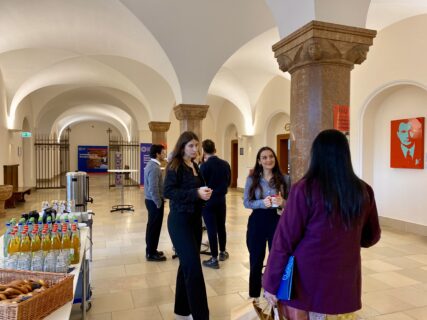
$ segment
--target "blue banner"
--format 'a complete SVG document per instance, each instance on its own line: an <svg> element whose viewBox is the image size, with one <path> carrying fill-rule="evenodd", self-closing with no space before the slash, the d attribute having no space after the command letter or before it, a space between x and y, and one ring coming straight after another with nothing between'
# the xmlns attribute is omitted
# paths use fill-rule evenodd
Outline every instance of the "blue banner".
<svg viewBox="0 0 427 320"><path fill-rule="evenodd" d="M88 172L107 172L108 168L108 146L78 146L78 170Z"/></svg>
<svg viewBox="0 0 427 320"><path fill-rule="evenodd" d="M140 184L143 185L144 183L144 169L150 158L149 154L152 143L141 143L140 146L140 167L141 165L140 172Z"/></svg>

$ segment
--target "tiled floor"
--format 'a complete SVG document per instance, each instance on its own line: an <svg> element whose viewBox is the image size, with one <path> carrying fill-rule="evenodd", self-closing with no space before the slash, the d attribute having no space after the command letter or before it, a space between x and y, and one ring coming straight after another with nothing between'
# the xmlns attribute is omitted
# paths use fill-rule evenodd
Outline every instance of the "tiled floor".
<svg viewBox="0 0 427 320"><path fill-rule="evenodd" d="M173 308L176 270L179 262L171 259L172 254L171 245L165 222L163 226L159 248L166 253L168 260L162 263L145 262L145 229L147 214L144 204L143 191L137 188L126 189L125 194L126 203L134 204L136 209L134 213L110 213L111 206L119 203L120 195L118 190L108 188L107 176L91 176L91 194L95 203L89 206L97 214L94 218L94 254L91 273L93 289L92 308L88 314L88 318L93 320L174 319ZM376 247L362 251L363 261L363 309L358 312L362 319L390 320L427 319L427 238L383 229L382 239ZM230 319L230 310L244 303L247 297L248 283L248 254L245 243L246 224L249 211L243 208L241 192L232 191L227 198L228 210L227 224L228 230L228 249L231 259L222 263L220 270L204 269L211 316L214 320ZM7 219L30 209L39 209L42 200L65 199L65 190L40 190L27 197L27 202L19 204L18 208L8 210ZM79 319L79 310L77 306L70 319Z"/></svg>

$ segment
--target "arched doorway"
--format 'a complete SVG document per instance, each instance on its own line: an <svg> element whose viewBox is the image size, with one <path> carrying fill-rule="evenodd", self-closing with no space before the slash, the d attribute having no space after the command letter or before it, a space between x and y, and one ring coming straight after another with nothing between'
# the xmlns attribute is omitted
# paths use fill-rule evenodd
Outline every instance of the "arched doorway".
<svg viewBox="0 0 427 320"><path fill-rule="evenodd" d="M427 189L427 171L421 169L391 168L390 162L391 152L391 137L397 133L391 131L391 121L396 120L420 117L427 117L427 90L419 85L404 83L388 87L380 91L368 102L362 116L362 178L374 188L378 210L382 216L401 222L408 222L423 225L427 225L427 220L424 209L427 204L419 191ZM426 144L424 140L424 150Z"/></svg>

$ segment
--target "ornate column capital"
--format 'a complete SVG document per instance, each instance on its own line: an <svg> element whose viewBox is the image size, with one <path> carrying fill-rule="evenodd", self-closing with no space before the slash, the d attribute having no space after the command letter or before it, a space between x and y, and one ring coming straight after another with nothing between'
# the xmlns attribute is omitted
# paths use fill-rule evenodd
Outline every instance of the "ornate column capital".
<svg viewBox="0 0 427 320"><path fill-rule="evenodd" d="M175 115L178 120L203 120L206 116L209 106L207 105L202 105L184 104L180 104L174 107L174 111Z"/></svg>
<svg viewBox="0 0 427 320"><path fill-rule="evenodd" d="M317 21L312 21L275 44L272 47L281 70L285 72L288 71L292 73L297 69L306 65L327 64L344 65L353 68L354 64L360 64L366 59L369 48L372 44L377 32L372 30Z"/></svg>
<svg viewBox="0 0 427 320"><path fill-rule="evenodd" d="M148 123L150 131L153 132L166 132L169 130L171 122L158 122L152 121Z"/></svg>

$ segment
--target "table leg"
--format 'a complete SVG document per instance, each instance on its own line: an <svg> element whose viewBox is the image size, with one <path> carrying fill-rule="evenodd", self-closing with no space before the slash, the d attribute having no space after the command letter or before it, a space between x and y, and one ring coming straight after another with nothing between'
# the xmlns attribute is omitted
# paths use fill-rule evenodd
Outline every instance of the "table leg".
<svg viewBox="0 0 427 320"><path fill-rule="evenodd" d="M121 176L122 185L121 183L121 204L123 207L124 203L124 188L123 173Z"/></svg>
<svg viewBox="0 0 427 320"><path fill-rule="evenodd" d="M82 294L82 319L85 320L86 320L87 298L87 271L88 271L86 259L86 250L83 250L82 265L83 275Z"/></svg>

